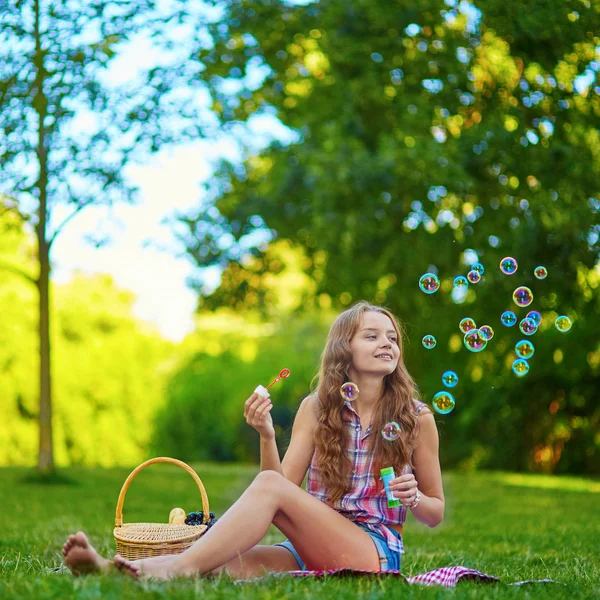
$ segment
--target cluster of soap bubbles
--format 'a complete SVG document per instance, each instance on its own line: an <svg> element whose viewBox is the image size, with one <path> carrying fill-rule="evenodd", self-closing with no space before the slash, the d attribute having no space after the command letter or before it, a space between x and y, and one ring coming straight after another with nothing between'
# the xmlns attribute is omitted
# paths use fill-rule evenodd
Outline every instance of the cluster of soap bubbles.
<svg viewBox="0 0 600 600"><path fill-rule="evenodd" d="M463 341L466 348L472 352L477 353L485 349L487 345L487 338L483 335L479 329L475 328L468 332L464 337Z"/></svg>
<svg viewBox="0 0 600 600"><path fill-rule="evenodd" d="M487 342L494 337L494 331L492 327L488 325L484 325L479 328L477 328L476 322L470 317L464 317L459 323L459 329L464 335L463 343L467 349L473 352L479 352L486 348Z"/></svg>
<svg viewBox="0 0 600 600"><path fill-rule="evenodd" d="M478 353L485 349L488 343L494 336L494 329L489 325L478 326L472 317L464 317L459 324L459 329L464 335L463 344L470 352ZM536 333L542 321L542 314L535 310L528 312L526 316L519 321L516 314L511 310L507 310L499 317L502 325L509 328L519 323L519 331L525 336L530 337ZM534 355L535 349L533 343L527 339L521 339L515 346L516 359L512 364L512 371L520 378L529 372L528 360ZM470 284L476 284L480 282L485 271L484 267L480 262L476 262L471 267L466 276L460 275L454 278L453 283L454 290L465 294ZM432 403L437 413L444 414L450 413L456 404L452 394L444 390L434 395ZM533 304L534 296L532 290L525 286L517 286L512 293L512 300L517 307L525 308ZM440 289L440 280L436 274L429 272L420 277L419 286L425 294L433 294ZM499 266L502 273L509 276L514 275L519 269L518 260L509 256L502 259ZM560 315L555 322L556 329L561 332L568 332L572 326L572 321L567 315ZM458 384L458 377L454 371L445 371L442 376L442 383L450 389ZM429 351L437 346L437 340L431 333L422 338L422 345ZM533 270L534 277L538 280L544 280L549 275L546 266L540 265Z"/></svg>
<svg viewBox="0 0 600 600"><path fill-rule="evenodd" d="M445 390L443 390L435 394L432 400L432 404L437 413L443 414L447 414L452 411L455 405L455 400L451 393ZM453 371L450 370L443 373L442 378L442 383L449 388L453 388L459 383L459 376Z"/></svg>
<svg viewBox="0 0 600 600"><path fill-rule="evenodd" d="M466 291L470 283L475 284L479 283L485 271L484 266L478 262L473 265L469 271L466 276L460 275L456 277L453 282L454 287L462 291Z"/></svg>

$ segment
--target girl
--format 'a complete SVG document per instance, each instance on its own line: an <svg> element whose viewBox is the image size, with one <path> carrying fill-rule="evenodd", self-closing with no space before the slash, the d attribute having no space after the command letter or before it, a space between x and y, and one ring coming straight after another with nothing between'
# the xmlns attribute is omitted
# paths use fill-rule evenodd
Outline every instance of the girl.
<svg viewBox="0 0 600 600"><path fill-rule="evenodd" d="M270 399L254 394L245 403L244 418L261 436L261 471L246 491L206 534L180 555L128 561L117 554L112 562L99 556L82 532L69 537L63 549L65 562L74 574L115 568L134 577L162 578L224 573L240 579L261 575L268 571L348 569L374 571L399 570L403 551L402 526L409 508L419 521L433 528L443 521L444 499L438 453L438 433L433 415L426 405L416 400L415 386L403 363L401 329L398 320L387 310L362 301L339 315L332 325L322 357L317 390L302 401L293 426L290 445L281 463L276 446ZM403 505L390 508L379 475L381 467L393 466L397 475L389 486ZM258 545L272 523L289 539L273 546ZM390 443L380 433L385 424L394 421L401 426L401 437ZM355 400L344 400L339 388L349 380L357 385L359 393ZM308 471L307 492L300 487Z"/></svg>

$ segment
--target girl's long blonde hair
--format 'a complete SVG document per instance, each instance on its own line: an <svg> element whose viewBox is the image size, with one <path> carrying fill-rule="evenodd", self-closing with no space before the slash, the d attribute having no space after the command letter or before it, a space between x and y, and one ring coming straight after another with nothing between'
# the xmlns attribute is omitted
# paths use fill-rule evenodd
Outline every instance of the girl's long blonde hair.
<svg viewBox="0 0 600 600"><path fill-rule="evenodd" d="M419 393L403 362L402 326L399 320L385 308L362 301L340 314L334 322L329 332L325 348L322 355L317 387L318 403L318 424L315 434L316 458L321 480L328 492L328 500L333 504L349 491L350 475L352 464L348 454L349 435L347 425L343 420L344 401L340 394L340 386L349 379L348 373L352 361L350 342L359 329L362 315L369 311L381 313L390 318L396 330L400 353L396 369L384 378L383 392L376 405L371 426L371 449L374 459L374 475L379 481L379 469L393 465L397 477L407 463L412 466L411 456L416 442L418 419L412 400ZM387 442L380 434L384 425L394 420L401 426L401 437L393 443Z"/></svg>

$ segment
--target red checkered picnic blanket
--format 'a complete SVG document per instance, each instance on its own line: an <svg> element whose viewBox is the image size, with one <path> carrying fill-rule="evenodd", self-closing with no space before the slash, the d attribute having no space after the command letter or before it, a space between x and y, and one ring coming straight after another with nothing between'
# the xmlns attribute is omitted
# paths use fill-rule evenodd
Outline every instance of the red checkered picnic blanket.
<svg viewBox="0 0 600 600"><path fill-rule="evenodd" d="M418 584L428 586L437 585L448 588L455 587L459 581L475 581L481 583L503 583L498 578L464 566L452 566L441 568L422 574L411 577L406 577L399 571L387 571L379 572L345 569L321 571L293 571L273 573L266 576L285 576L318 578L333 577L361 577L370 576L398 578L409 584ZM507 584L514 586L536 583L559 583L549 579L527 580ZM239 580L237 583L256 580Z"/></svg>

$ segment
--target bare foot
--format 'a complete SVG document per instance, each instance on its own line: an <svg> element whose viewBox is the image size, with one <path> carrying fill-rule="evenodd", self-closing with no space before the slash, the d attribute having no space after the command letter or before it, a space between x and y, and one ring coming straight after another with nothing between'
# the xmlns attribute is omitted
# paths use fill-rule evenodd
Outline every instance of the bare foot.
<svg viewBox="0 0 600 600"><path fill-rule="evenodd" d="M97 551L91 545L83 532L79 532L69 537L63 547L62 553L65 558L65 564L75 576L95 572L107 573L110 570L112 563L99 555Z"/></svg>
<svg viewBox="0 0 600 600"><path fill-rule="evenodd" d="M169 555L140 559L133 561L127 559L122 556L117 554L114 558L114 566L120 571L136 579L154 579L165 580L180 575L185 575L177 567L179 555Z"/></svg>
<svg viewBox="0 0 600 600"><path fill-rule="evenodd" d="M117 554L114 558L113 562L115 567L120 571L130 576L135 579L139 578L141 574L141 567L133 562Z"/></svg>

